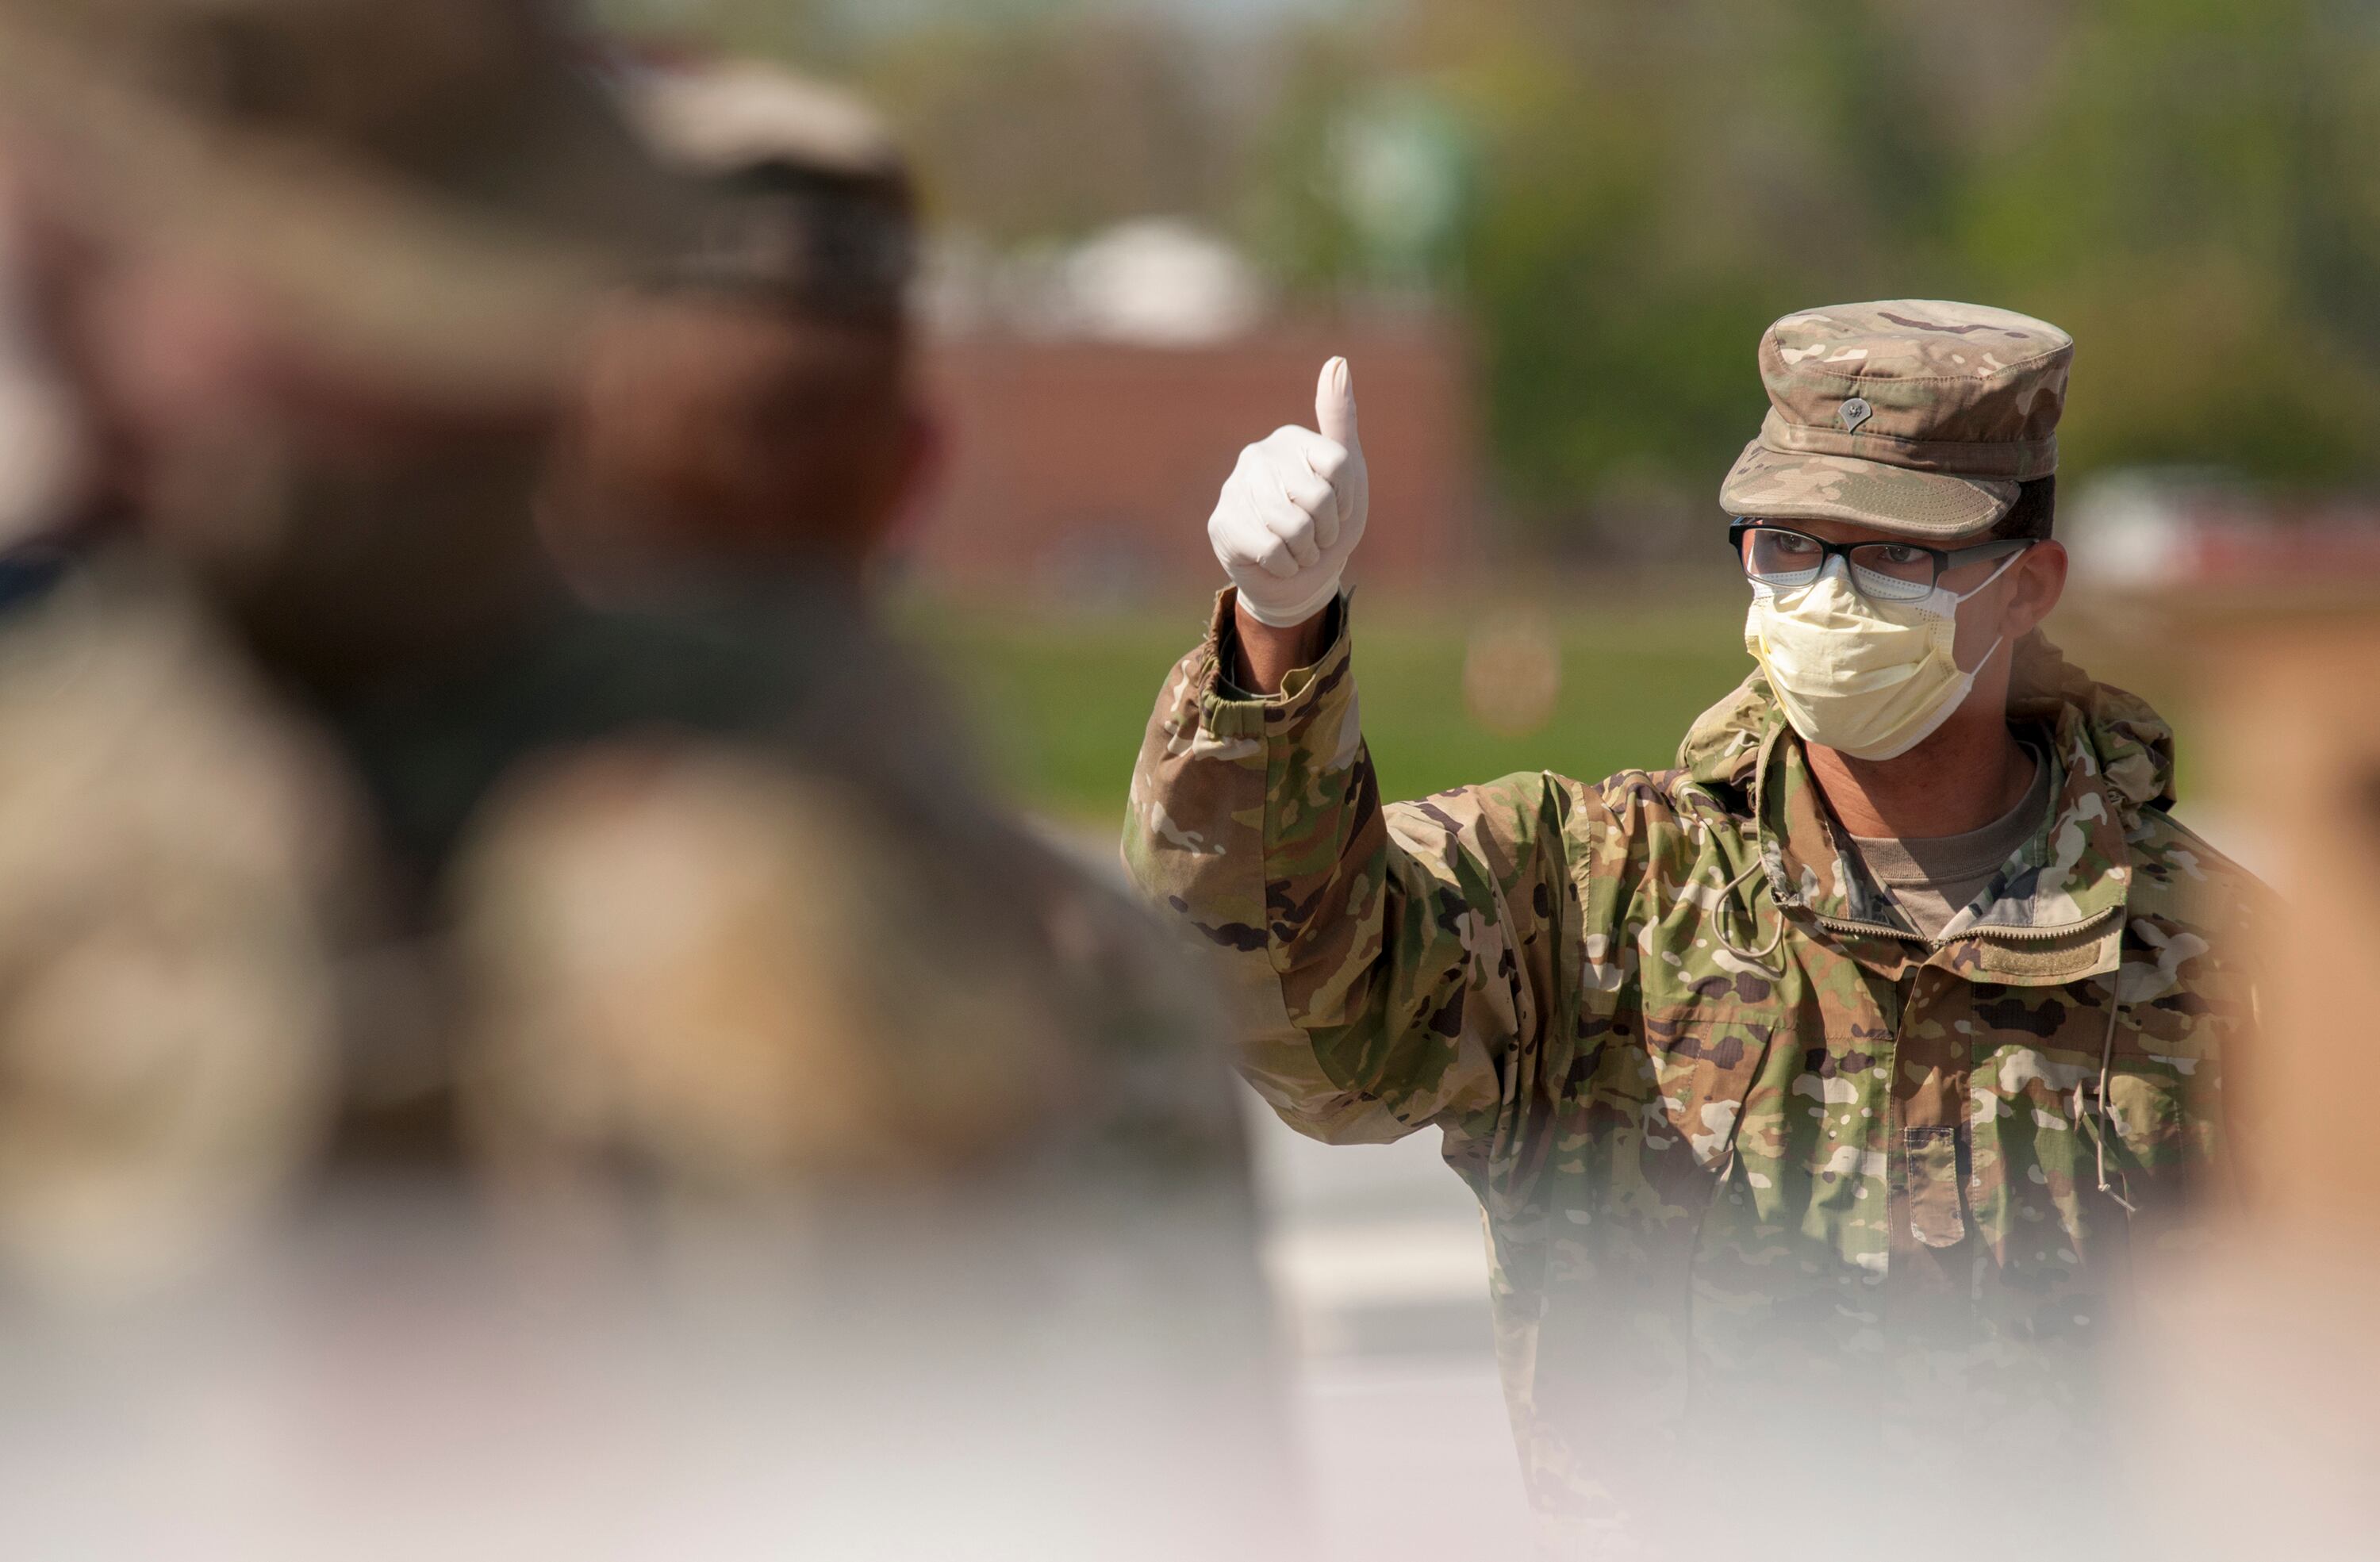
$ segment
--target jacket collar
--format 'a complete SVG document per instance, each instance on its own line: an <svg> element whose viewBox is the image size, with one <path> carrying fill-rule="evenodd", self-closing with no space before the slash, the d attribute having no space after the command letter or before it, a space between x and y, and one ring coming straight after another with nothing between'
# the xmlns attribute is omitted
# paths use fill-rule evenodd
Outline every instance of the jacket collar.
<svg viewBox="0 0 2380 1562"><path fill-rule="evenodd" d="M2143 807L2170 805L2173 765L2171 731L2143 701L2086 677L2037 632L2019 646L2010 719L2034 730L2053 766L2053 806L2042 826L2003 868L1984 897L1946 927L1937 958L1975 978L2031 983L2070 980L2113 969L2132 877L2127 838ZM1731 788L1747 798L1769 885L1778 903L1847 928L1891 929L1915 938L1889 902L1860 872L1827 811L1804 751L1763 677L1757 672L1696 722L1682 748L1679 762L1694 781Z"/></svg>

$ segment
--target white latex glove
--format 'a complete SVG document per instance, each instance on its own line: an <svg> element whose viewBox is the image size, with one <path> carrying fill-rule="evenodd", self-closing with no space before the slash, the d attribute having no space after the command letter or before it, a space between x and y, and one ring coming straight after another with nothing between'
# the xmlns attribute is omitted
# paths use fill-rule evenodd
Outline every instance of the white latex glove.
<svg viewBox="0 0 2380 1562"><path fill-rule="evenodd" d="M1323 367L1317 396L1318 431L1288 426L1243 451L1208 526L1211 543L1248 612L1261 624L1281 628L1296 626L1323 610L1338 593L1347 560L1362 539L1368 509L1368 476L1358 436L1356 406L1348 362L1336 357Z"/></svg>

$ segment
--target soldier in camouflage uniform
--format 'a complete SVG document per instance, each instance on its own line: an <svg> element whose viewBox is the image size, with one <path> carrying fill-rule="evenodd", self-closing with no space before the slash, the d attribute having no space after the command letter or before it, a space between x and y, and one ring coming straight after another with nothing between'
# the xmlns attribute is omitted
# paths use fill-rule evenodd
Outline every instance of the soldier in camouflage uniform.
<svg viewBox="0 0 2380 1562"><path fill-rule="evenodd" d="M2090 1389L2101 1338L2122 1324L2132 1271L2224 1195L2229 1175L2222 1079L2253 1006L2241 935L2263 893L2249 877L2173 818L2173 741L2154 710L2070 666L2035 629L2064 577L2047 520L2071 342L2041 321L1967 305L1900 302L1815 309L1777 321L1759 348L1771 412L1722 490L1730 515L1797 529L1800 575L1755 573L1756 535L1740 525L1757 670L1687 733L1673 768L1587 782L1535 773L1384 805L1359 724L1353 637L1338 572L1361 533L1367 483L1344 365L1326 369L1319 433L1288 429L1245 453L1210 529L1235 585L1160 695L1135 778L1124 854L1140 886L1220 952L1244 1006L1244 1072L1291 1125L1330 1143L1377 1143L1431 1127L1486 1211L1500 1364L1534 1501L1616 1556L1760 1527L1774 1556L1806 1517L1814 1555L1865 1555L1840 1514L1917 1516L1937 1550L2012 1538L1941 1521L1999 1467L2030 1487L2028 1536L2091 1485ZM1880 882L1877 814L1916 821L1911 837L1998 833L1998 852L1947 905ZM1861 660L1867 598L1918 592L1937 567L1925 550L1949 553L1918 626L1936 668L1929 700L1905 667ZM1779 617L1816 580L1831 614L1797 640Z"/></svg>

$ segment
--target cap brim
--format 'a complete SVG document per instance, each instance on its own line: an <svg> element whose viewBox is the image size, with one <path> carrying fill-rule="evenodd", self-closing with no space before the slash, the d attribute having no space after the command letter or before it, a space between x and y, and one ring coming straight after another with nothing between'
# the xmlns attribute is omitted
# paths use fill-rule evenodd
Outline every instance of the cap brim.
<svg viewBox="0 0 2380 1562"><path fill-rule="evenodd" d="M1722 485L1720 500L1728 514L1735 517L1831 520L1924 540L1948 540L1987 528L2006 515L2017 502L2020 486L2017 482L1955 477L1845 456L1777 452L1755 440L1748 445Z"/></svg>

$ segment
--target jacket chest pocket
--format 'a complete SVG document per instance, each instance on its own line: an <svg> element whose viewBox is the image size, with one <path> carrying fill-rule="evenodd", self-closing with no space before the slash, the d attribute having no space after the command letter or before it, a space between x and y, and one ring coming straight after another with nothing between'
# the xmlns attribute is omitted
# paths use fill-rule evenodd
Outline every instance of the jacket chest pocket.
<svg viewBox="0 0 2380 1562"><path fill-rule="evenodd" d="M2110 1009L2107 988L2095 982L2065 990L1980 989L1976 997L1973 1121L1976 1124L1976 1177L1970 1194L1987 1233L2014 1240L2029 1227L2062 1229L2082 1252L2095 1229L2153 1212L2173 1213L2189 1199L2196 1172L2216 1151L2219 1028L2198 999Z"/></svg>
<svg viewBox="0 0 2380 1562"><path fill-rule="evenodd" d="M2160 1015L2136 1018L2129 1011L2118 1013L2113 1045L2107 1049L2103 1098L2096 1075L2081 1087L2082 1118L2095 1133L2103 1134L2119 1169L2128 1177L2146 1178L2158 1192L2174 1193L2189 1181L2192 1170L2213 1156L2218 1132L2220 1047L2208 1025L2197 1024L2159 1025Z"/></svg>

